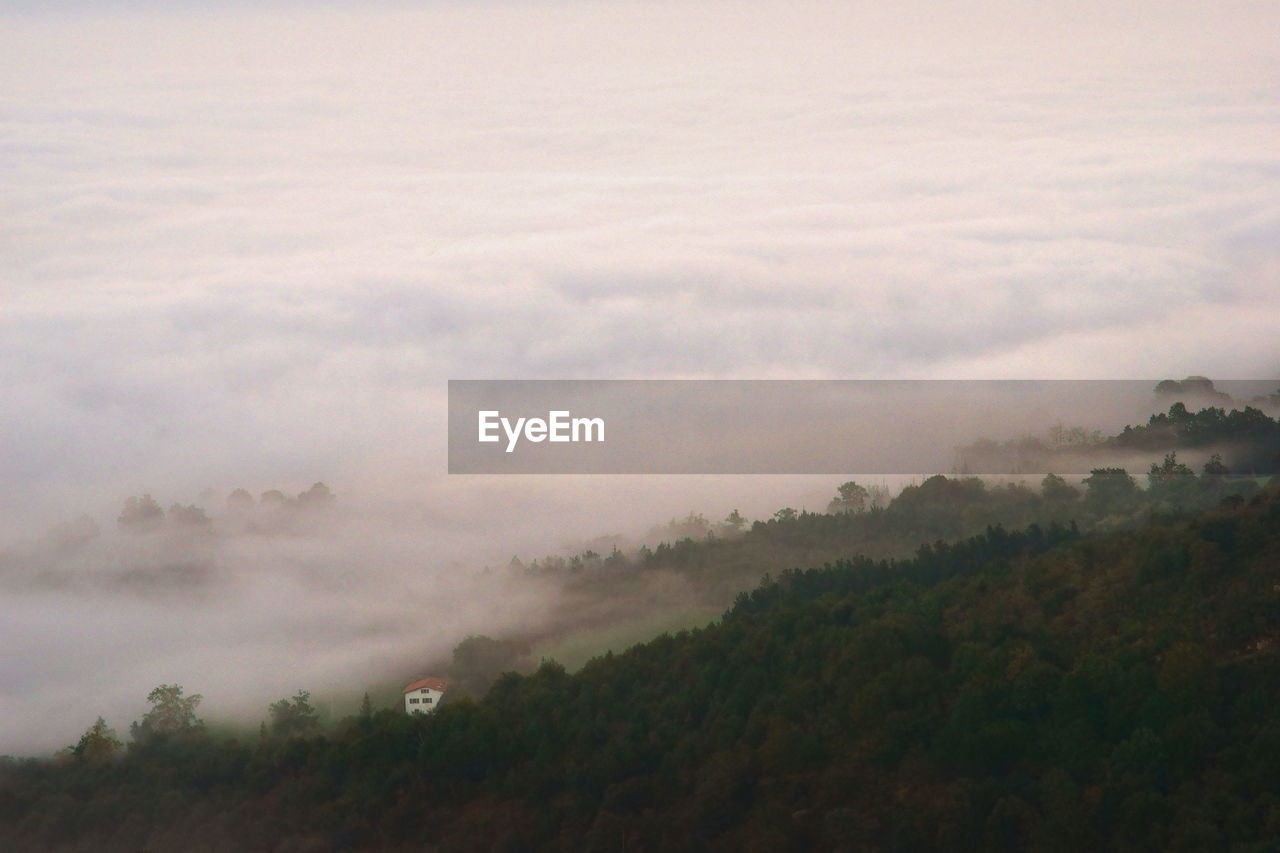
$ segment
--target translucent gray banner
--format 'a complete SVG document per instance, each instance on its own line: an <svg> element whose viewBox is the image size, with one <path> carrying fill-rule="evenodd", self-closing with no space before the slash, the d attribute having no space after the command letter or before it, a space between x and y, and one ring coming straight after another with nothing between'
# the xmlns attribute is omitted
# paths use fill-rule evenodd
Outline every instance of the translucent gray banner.
<svg viewBox="0 0 1280 853"><path fill-rule="evenodd" d="M1238 407L1276 392L1276 380L1223 381L1173 394L1157 380L1008 380L992 381L892 380L453 380L449 382L449 472L453 474L831 474L1034 473L1038 464L1062 469L1073 441L1083 450L1102 435L1113 435L1127 425L1140 425L1178 399L1193 411L1202 406ZM1033 453L1012 465L1030 470L1010 471L1008 457L978 452L1032 438L1055 452L1050 462L1037 462ZM1082 455L1075 470L1088 470Z"/></svg>

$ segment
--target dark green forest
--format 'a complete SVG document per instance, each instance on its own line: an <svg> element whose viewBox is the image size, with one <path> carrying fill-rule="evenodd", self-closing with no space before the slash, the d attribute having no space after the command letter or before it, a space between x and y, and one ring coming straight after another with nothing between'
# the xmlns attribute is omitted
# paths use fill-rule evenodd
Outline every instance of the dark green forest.
<svg viewBox="0 0 1280 853"><path fill-rule="evenodd" d="M763 570L771 576L737 597L718 622L596 658L574 674L550 659L522 674L499 670L529 653L523 638L470 638L454 652L454 691L434 714L415 717L365 701L358 714L323 722L305 690L271 704L259 732L228 732L199 719L200 694L161 684L147 698L153 708L121 737L101 718L56 758L0 758L0 849L11 850L941 850L1274 850L1280 835L1280 500L1280 484L1238 477L1215 455L1194 472L1174 450L1149 467L1143 484L1123 468L1096 468L1082 481L1047 475L1036 488L938 476L908 488L886 506L872 505L865 489L846 482L824 514L784 510L751 526L732 516L721 529L635 552L537 561L521 571L585 595L615 598L658 570L680 574L710 602Z"/></svg>

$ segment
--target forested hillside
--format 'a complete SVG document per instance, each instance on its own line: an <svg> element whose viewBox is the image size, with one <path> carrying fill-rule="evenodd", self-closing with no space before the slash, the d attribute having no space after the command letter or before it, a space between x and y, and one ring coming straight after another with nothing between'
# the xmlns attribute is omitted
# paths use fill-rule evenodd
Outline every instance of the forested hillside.
<svg viewBox="0 0 1280 853"><path fill-rule="evenodd" d="M669 527L689 532L653 547L603 556L590 553L569 558L548 556L516 569L522 576L562 586L568 594L561 598L562 612L548 622L552 629L575 630L593 621L606 623L673 606L672 593L684 604L726 608L740 591L754 587L764 575L836 561L852 554L878 559L904 559L923 545L960 540L996 526L1008 529L1074 525L1083 532L1130 528L1155 515L1195 511L1214 507L1225 499L1247 499L1260 487L1254 477L1238 476L1214 454L1194 470L1171 451L1158 455L1137 478L1123 467L1096 467L1084 478L1049 474L1026 483L1021 479L993 483L974 476L934 476L906 487L890 501L871 503L864 487L852 481L841 485L826 512L805 512L785 506L768 519L741 526L732 517L714 525L695 515ZM1262 453L1244 441L1235 445L1240 452ZM1264 419L1272 433L1280 429L1280 422ZM660 583L666 577L679 579L679 587Z"/></svg>
<svg viewBox="0 0 1280 853"><path fill-rule="evenodd" d="M192 713L140 733L126 750L106 731L91 732L58 761L8 761L0 772L0 846L9 849L584 849L1103 849L1146 850L1265 849L1280 833L1280 655L1280 494L1274 486L1203 512L1157 516L1133 529L1085 534L1063 526L992 529L960 543L927 547L912 559L894 562L861 558L783 575L740 598L719 623L595 660L574 675L547 661L532 676L504 675L480 701L455 701L426 719L368 709L323 735L294 730L283 713L254 740L207 732Z"/></svg>

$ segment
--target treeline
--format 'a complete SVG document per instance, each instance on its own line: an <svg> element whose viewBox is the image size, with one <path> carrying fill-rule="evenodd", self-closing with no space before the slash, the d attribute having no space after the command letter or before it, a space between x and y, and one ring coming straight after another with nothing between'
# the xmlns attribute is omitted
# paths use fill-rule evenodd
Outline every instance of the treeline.
<svg viewBox="0 0 1280 853"><path fill-rule="evenodd" d="M854 559L779 576L740 598L719 623L597 659L573 676L547 660L531 675L504 674L480 701L454 701L427 718L367 708L325 733L265 731L255 740L220 737L196 725L151 732L103 761L73 753L57 761L8 761L0 767L0 848L20 850L244 849L853 850L1266 850L1280 834L1280 574L1280 489L1274 486L1203 512L1153 519L1133 529L1087 534L1067 526L995 527L960 543L930 545L908 560Z"/></svg>
<svg viewBox="0 0 1280 853"><path fill-rule="evenodd" d="M1109 446L1122 450L1132 449L1158 452L1207 448L1222 448L1233 470L1249 474L1280 474L1280 420L1273 419L1259 409L1248 406L1241 410L1210 407L1191 413L1181 401L1171 405L1167 413L1152 415L1145 426L1128 426L1110 442Z"/></svg>
<svg viewBox="0 0 1280 853"><path fill-rule="evenodd" d="M249 490L241 488L234 489L225 499L225 517L262 532L280 528L290 515L319 512L331 508L335 503L335 497L323 482L317 482L295 497L287 496L276 488L262 493L256 502ZM127 498L117 519L118 528L129 533L152 532L165 527L201 527L210 525L212 520L203 506L172 504L167 511L148 493Z"/></svg>
<svg viewBox="0 0 1280 853"><path fill-rule="evenodd" d="M1153 514L1192 512L1209 508L1232 496L1244 501L1260 488L1254 477L1234 475L1218 456L1211 457L1196 473L1171 451L1160 464L1152 463L1142 483L1124 468L1095 468L1088 477L1071 482L1054 473L1042 477L1038 488L1017 482L993 485L977 477L934 476L906 487L892 499L852 481L842 484L825 512L807 512L784 506L768 519L747 522L735 509L726 520L714 524L693 513L680 524L699 533L625 552L615 547L607 556L589 551L569 557L551 555L526 564L514 558L507 571L566 582L578 590L623 590L652 571L672 571L687 579L700 603L725 607L738 592L757 583L764 574L790 567L823 564L854 553L878 559L909 557L921 544L962 539L996 526L1012 529L1075 524L1084 531L1134 526Z"/></svg>

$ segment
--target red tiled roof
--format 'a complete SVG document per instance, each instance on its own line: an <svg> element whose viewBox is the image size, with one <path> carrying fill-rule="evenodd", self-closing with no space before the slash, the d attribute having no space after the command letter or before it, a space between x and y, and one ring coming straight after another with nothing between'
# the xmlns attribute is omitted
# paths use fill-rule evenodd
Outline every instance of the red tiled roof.
<svg viewBox="0 0 1280 853"><path fill-rule="evenodd" d="M433 677L429 677L415 681L404 687L402 693L407 693L424 688L445 692L448 688L448 682L442 679Z"/></svg>

